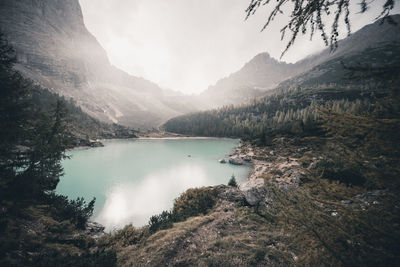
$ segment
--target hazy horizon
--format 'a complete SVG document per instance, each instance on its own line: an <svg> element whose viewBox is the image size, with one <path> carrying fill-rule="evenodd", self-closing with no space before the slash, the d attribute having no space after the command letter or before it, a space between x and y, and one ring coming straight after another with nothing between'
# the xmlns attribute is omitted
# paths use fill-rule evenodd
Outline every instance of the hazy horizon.
<svg viewBox="0 0 400 267"><path fill-rule="evenodd" d="M171 0L167 2L158 0L143 0L135 1L121 0L117 1L97 0L80 0L86 27L96 37L107 53L111 64L123 70L132 75L141 77L156 83L162 88L175 90L187 94L200 93L220 79L238 70L246 63L259 53L266 52L278 60L286 44L286 40L280 42L280 29L285 24L284 16L279 17L264 32L260 32L268 12L263 8L254 16L245 21L245 10L250 1L234 0L206 0L201 2L194 0ZM293 63L325 48L317 33L312 42L308 36L301 36L294 45L281 60L289 63ZM359 10L358 6L352 7L352 33L367 24L373 23L380 11L381 1L374 2L366 14L356 14ZM341 25L342 30L341 38L346 37L345 26ZM398 14L400 9L397 5L392 14Z"/></svg>

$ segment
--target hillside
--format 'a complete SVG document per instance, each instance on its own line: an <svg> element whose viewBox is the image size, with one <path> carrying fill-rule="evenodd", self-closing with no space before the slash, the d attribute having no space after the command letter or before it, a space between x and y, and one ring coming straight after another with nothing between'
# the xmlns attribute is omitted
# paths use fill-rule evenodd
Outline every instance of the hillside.
<svg viewBox="0 0 400 267"><path fill-rule="evenodd" d="M110 64L105 51L90 32L85 27L81 10L78 0L56 1L45 0L35 1L25 0L21 1L5 0L0 2L0 28L4 33L9 42L16 49L18 62L15 67L25 76L56 93L73 100L82 110L95 118L108 123L117 123L129 126L144 128L154 127L167 119L191 110L184 97L176 93L163 90L153 83L141 78L132 76L118 69Z"/></svg>
<svg viewBox="0 0 400 267"><path fill-rule="evenodd" d="M132 138L137 137L138 132L130 128L118 124L102 122L90 116L79 107L76 104L72 99L68 100L46 89L35 85L37 86L32 86L32 101L34 106L38 109L40 109L46 112L51 112L55 107L58 101L61 101L65 107L67 113L68 129L72 137L71 147L80 146L92 146L101 145L95 140L99 139L116 138Z"/></svg>
<svg viewBox="0 0 400 267"><path fill-rule="evenodd" d="M270 57L268 53L263 53L257 55L247 63L238 71L220 80L214 85L207 88L207 90L200 94L199 98L204 102L204 108L212 108L224 105L237 104L246 102L253 98L264 95L265 91L273 88L282 81L298 73L299 69L293 64L287 64Z"/></svg>
<svg viewBox="0 0 400 267"><path fill-rule="evenodd" d="M246 104L235 106L229 106L218 109L185 115L171 119L164 124L165 131L191 135L210 136L226 136L239 137L259 142L265 143L268 135L279 132L297 134L313 129L312 125L318 123L318 113L321 108L328 108L332 110L357 114L367 113L376 108L376 103L390 97L398 84L398 74L400 70L400 52L398 42L377 47L367 49L360 53L335 58L319 65L304 73L282 83L275 89L270 91L266 96L255 99Z"/></svg>
<svg viewBox="0 0 400 267"><path fill-rule="evenodd" d="M293 80L293 87L282 87L271 91L268 95L245 104L181 116L168 121L164 126L167 131L190 135L237 137L246 140L232 156L243 161L251 160L254 168L250 178L237 186L219 186L189 190L174 201L174 208L153 217L147 226L139 229L128 226L114 234L104 237L102 245L116 249L118 265L125 266L132 264L157 266L166 262L172 266L345 266L398 266L400 262L398 254L400 233L399 221L400 159L400 144L398 136L400 129L400 101L399 94L400 52L398 43L387 44L369 48L358 54L336 58L321 64ZM182 220L181 211L185 212L185 207L198 212ZM346 69L340 64L345 61Z"/></svg>
<svg viewBox="0 0 400 267"><path fill-rule="evenodd" d="M399 142L395 140L396 130L377 133L380 128L387 130L394 125L399 124L399 120L374 123L362 116L342 119L343 114L338 114L335 127L341 134L331 136L311 135L301 138L273 137L269 145L263 147L246 144L239 149L238 156L251 158L255 168L251 179L242 183L237 187L223 185L189 190L175 200L173 209L153 217L147 226L140 228L129 226L100 240L99 248L111 248L117 251L117 265L122 266L157 266L166 264L171 266L397 266L400 262L398 254L400 231L398 223L399 208L399 157L384 151L391 145L399 146ZM389 136L390 141L376 153L368 151L373 141L382 145ZM173 219L188 210L195 211L185 220ZM346 130L345 139L342 131L356 121L360 124ZM366 141L356 135L369 133ZM355 130L357 134L348 134Z"/></svg>
<svg viewBox="0 0 400 267"><path fill-rule="evenodd" d="M320 75L315 72L308 71L319 65L334 60L338 62L343 59L350 63L346 58L356 56L362 53L365 49L369 49L379 47L386 43L400 42L400 27L386 22L382 24L380 20L362 28L348 37L338 42L338 48L333 52L328 48L318 53L309 56L293 64L288 64L277 60L269 56L268 53L262 53L257 55L236 72L220 80L201 94L199 98L203 101L202 108L207 109L218 107L225 105L245 103L253 98L264 95L270 90L278 86L281 87L294 86L294 78L299 75L299 79L303 79L301 74L310 75ZM400 15L392 16L393 21L400 23ZM341 72L336 75L340 76Z"/></svg>

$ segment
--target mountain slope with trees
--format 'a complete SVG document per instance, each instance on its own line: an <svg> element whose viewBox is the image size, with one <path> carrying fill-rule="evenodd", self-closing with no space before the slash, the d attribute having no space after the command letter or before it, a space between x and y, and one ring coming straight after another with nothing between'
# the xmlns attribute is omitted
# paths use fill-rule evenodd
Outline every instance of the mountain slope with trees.
<svg viewBox="0 0 400 267"><path fill-rule="evenodd" d="M226 106L219 109L184 115L170 120L163 125L166 131L189 135L212 136L224 136L237 137L265 143L268 135L278 133L301 134L305 131L310 131L318 122L320 108L326 108L338 112L344 112L358 114L369 112L377 108L376 103L384 99L391 98L396 86L400 69L400 56L399 43L394 43L386 43L379 47L369 48L359 53L338 57L318 65L307 72L281 83L275 90L271 90L266 96L255 99L247 103L236 106Z"/></svg>
<svg viewBox="0 0 400 267"><path fill-rule="evenodd" d="M45 0L35 1L25 0L21 1L5 0L0 2L0 26L8 41L15 48L17 55L17 60L15 67L23 76L38 83L52 92L73 100L84 112L101 121L109 123L117 123L138 128L154 128L167 119L192 110L189 99L178 93L162 89L155 84L142 78L132 76L111 65L105 51L94 37L85 27L82 12L78 0L59 1Z"/></svg>
<svg viewBox="0 0 400 267"><path fill-rule="evenodd" d="M400 27L385 21L379 20L372 24L366 26L342 40L338 41L338 47L333 51L329 48L299 61L293 64L288 64L272 58L266 53L259 54L247 63L238 71L225 78L218 81L215 85L211 86L199 96L201 103L203 109L209 109L226 105L245 103L253 98L265 95L270 90L278 86L283 87L294 86L294 79L300 79L303 75L319 75L318 72L310 72L310 70L321 64L330 64L329 62L335 60L338 62L343 59L349 63L353 63L345 58L352 57L354 62L354 56L361 54L365 50L380 47L385 43L400 43ZM400 15L394 15L389 18L398 25L400 22ZM343 73L338 73L338 77Z"/></svg>

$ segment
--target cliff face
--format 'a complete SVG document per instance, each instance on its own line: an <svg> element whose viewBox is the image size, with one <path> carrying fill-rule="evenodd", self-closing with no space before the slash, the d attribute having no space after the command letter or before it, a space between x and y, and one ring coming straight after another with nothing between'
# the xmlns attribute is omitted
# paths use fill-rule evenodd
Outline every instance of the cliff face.
<svg viewBox="0 0 400 267"><path fill-rule="evenodd" d="M94 117L107 122L116 122L130 126L147 128L156 126L166 119L190 110L177 95L163 90L155 84L141 78L134 77L110 65L106 53L94 37L85 27L81 10L78 0L1 0L0 5L0 27L9 42L16 49L18 63L15 67L26 76L53 91L69 98L73 98L83 110Z"/></svg>

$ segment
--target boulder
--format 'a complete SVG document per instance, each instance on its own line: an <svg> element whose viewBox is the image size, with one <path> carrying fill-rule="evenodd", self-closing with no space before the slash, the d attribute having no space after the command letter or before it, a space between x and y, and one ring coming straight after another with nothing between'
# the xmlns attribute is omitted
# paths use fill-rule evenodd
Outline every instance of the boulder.
<svg viewBox="0 0 400 267"><path fill-rule="evenodd" d="M104 147L104 145L99 141L94 141L90 140L89 142L89 146L92 147Z"/></svg>
<svg viewBox="0 0 400 267"><path fill-rule="evenodd" d="M251 158L249 156L245 156L244 158L243 156L243 161L247 162L251 162Z"/></svg>
<svg viewBox="0 0 400 267"><path fill-rule="evenodd" d="M235 165L243 165L243 160L240 158L236 156L234 157L230 157L229 159L229 163Z"/></svg>
<svg viewBox="0 0 400 267"><path fill-rule="evenodd" d="M268 202L269 197L270 195L268 190L265 184L265 180L261 178L257 178L259 179L252 179L244 182L239 185L239 189L241 190L244 195L247 202L249 204L253 206L258 205L262 202Z"/></svg>
<svg viewBox="0 0 400 267"><path fill-rule="evenodd" d="M224 164L225 162L226 164L226 160L224 159L220 159L219 162L220 163Z"/></svg>
<svg viewBox="0 0 400 267"><path fill-rule="evenodd" d="M245 203L246 201L245 197L242 191L235 187L223 185L219 185L217 188L219 193L218 194L219 198L226 200L230 202L234 202Z"/></svg>

